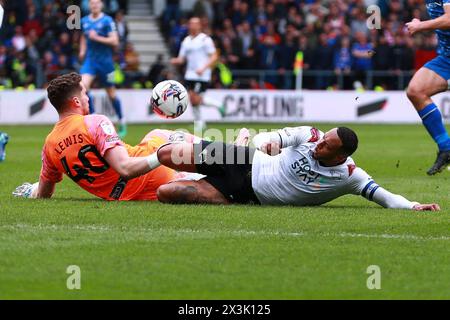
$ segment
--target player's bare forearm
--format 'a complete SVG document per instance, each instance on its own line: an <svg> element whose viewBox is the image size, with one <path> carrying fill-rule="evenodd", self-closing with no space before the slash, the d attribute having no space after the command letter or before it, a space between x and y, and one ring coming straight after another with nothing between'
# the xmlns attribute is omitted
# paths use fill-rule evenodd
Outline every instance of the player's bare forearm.
<svg viewBox="0 0 450 320"><path fill-rule="evenodd" d="M450 13L448 13L438 18L431 20L422 21L420 25L420 31L426 31L440 29L450 29Z"/></svg>
<svg viewBox="0 0 450 320"><path fill-rule="evenodd" d="M147 157L130 157L126 149L122 146L118 146L113 148L106 151L105 155L105 159L110 166L123 178L126 180L129 180L134 178L145 174L152 169L149 164Z"/></svg>
<svg viewBox="0 0 450 320"><path fill-rule="evenodd" d="M406 24L408 31L411 35L421 32L434 30L441 29L441 30L450 29L450 6L444 6L445 14L437 18L431 20L421 21L418 19L414 19L410 22Z"/></svg>
<svg viewBox="0 0 450 320"><path fill-rule="evenodd" d="M95 41L109 46L114 47L118 46L119 44L118 38L115 36L101 37L103 36L98 36L93 40Z"/></svg>
<svg viewBox="0 0 450 320"><path fill-rule="evenodd" d="M176 65L181 65L185 63L185 59L183 57L179 56L180 57L172 58L170 61L171 64Z"/></svg>
<svg viewBox="0 0 450 320"><path fill-rule="evenodd" d="M217 52L215 52L215 53L211 55L206 65L199 69L200 73L202 73L206 70L213 67L216 63L217 62L219 57L218 56Z"/></svg>
<svg viewBox="0 0 450 320"><path fill-rule="evenodd" d="M80 47L79 56L80 60L83 60L85 56L87 47L86 42L86 40L84 36L82 34L80 42Z"/></svg>
<svg viewBox="0 0 450 320"><path fill-rule="evenodd" d="M120 164L122 173L121 175L124 179L129 180L140 176L145 174L151 170L149 166L148 162L145 157L129 157L127 161L125 161Z"/></svg>
<svg viewBox="0 0 450 320"><path fill-rule="evenodd" d="M35 198L43 199L46 198L51 198L54 192L55 188L55 183L47 181L40 179L38 188L36 194L34 194L30 197Z"/></svg>

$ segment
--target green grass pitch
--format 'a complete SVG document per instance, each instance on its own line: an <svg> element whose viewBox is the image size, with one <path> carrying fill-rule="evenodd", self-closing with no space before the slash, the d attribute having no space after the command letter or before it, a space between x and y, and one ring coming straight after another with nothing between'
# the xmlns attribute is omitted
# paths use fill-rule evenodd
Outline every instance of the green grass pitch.
<svg viewBox="0 0 450 320"><path fill-rule="evenodd" d="M431 299L450 299L450 170L429 178L425 173L435 158L435 146L421 125L351 125L360 135L360 146L354 158L380 185L411 200L440 203L442 209L439 213L386 210L358 196L346 196L320 207L284 207L184 205L165 205L154 202L106 202L92 197L65 177L51 200L14 199L10 194L16 186L26 181L33 182L37 180L40 168L40 155L42 144L51 126L2 126L0 130L10 133L6 162L0 164L0 299ZM81 290L67 290L68 265L78 265L81 270ZM371 265L379 265L381 273L381 290L368 290L366 283L369 276L366 269ZM156 125L130 126L126 143L135 144ZM250 125L254 128L275 128L284 125ZM221 130L238 126L221 124ZM317 126L327 131L331 124Z"/></svg>

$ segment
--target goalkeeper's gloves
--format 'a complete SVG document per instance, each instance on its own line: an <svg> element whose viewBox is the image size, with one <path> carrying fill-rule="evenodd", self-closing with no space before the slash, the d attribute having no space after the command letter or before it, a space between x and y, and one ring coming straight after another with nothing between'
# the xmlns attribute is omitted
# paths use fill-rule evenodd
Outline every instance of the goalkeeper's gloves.
<svg viewBox="0 0 450 320"><path fill-rule="evenodd" d="M36 198L37 196L37 190L39 185L39 181L33 184L27 182L17 187L12 194L16 197L29 198Z"/></svg>

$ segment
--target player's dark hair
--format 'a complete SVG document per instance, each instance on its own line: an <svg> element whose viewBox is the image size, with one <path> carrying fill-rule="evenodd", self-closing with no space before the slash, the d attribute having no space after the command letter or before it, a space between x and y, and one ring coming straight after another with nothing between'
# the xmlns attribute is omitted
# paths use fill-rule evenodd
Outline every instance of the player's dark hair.
<svg viewBox="0 0 450 320"><path fill-rule="evenodd" d="M47 89L48 97L51 103L55 108L59 112L63 110L65 106L68 99L81 91L81 76L77 73L73 72L68 74L63 75L56 78L51 81Z"/></svg>
<svg viewBox="0 0 450 320"><path fill-rule="evenodd" d="M352 130L346 127L338 127L337 129L337 133L339 137L342 142L342 146L341 149L343 154L347 156L349 156L353 154L356 150L358 146L358 138L355 132Z"/></svg>

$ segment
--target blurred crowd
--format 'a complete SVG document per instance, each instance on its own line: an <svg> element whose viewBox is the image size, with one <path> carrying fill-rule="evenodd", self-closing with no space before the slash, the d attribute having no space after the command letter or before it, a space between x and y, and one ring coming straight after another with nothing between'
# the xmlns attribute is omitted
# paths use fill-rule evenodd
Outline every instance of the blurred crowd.
<svg viewBox="0 0 450 320"><path fill-rule="evenodd" d="M435 56L436 38L433 32L425 33L411 38L406 32L404 24L414 18L429 19L424 0L202 0L197 0L190 12L181 12L179 0L166 0L166 6L161 16L161 27L173 57L177 55L182 41L187 34L187 22L189 17L194 15L202 18L204 32L212 36L221 54L220 63L214 74L214 87L257 88L270 88L291 89L295 87L295 76L292 71L299 58L298 52L303 52L303 87L311 89L353 89L356 85L373 88L398 89L406 86L413 72ZM79 69L78 49L81 30L67 30L67 6L73 4L81 6L83 16L88 14L88 0L0 0L5 9L4 21L0 33L0 89L22 87L27 88L42 87L59 74ZM118 28L121 44L115 54L117 87L133 87L137 79L143 86L149 80L158 82L169 71L160 55L147 76L139 73L139 58L132 45L127 41L128 29L124 16L128 0L104 0L104 11L114 17ZM381 8L381 29L368 30L366 21L370 15L365 9L374 3ZM367 71L374 71L375 75L368 84ZM251 70L268 70L263 74L247 73ZM233 82L226 75L233 71Z"/></svg>
<svg viewBox="0 0 450 320"><path fill-rule="evenodd" d="M429 19L424 0L229 0L197 0L191 12L180 12L180 0L167 0L167 6L162 16L162 30L170 30L165 34L169 42L172 55L177 55L181 43L187 32L187 18L191 15L202 16L204 31L212 36L221 53L221 62L232 70L271 70L264 77L263 85L253 77L242 77L233 82L232 86L258 88L262 87L287 89L294 88L296 82L292 73L298 51L303 52L304 88L319 89L336 88L340 74L341 81L340 88L351 89L357 84L367 86L366 77L369 70L389 72L376 72L371 86L386 89L398 89L399 85L406 86L413 72L434 56L437 43L435 36L432 32L413 37L408 36L404 25L415 17L424 20ZM373 4L378 5L381 10L381 29L368 30L366 22L370 15L366 13L367 7ZM217 75L214 82L216 87L225 86ZM324 70L329 72L318 72Z"/></svg>
<svg viewBox="0 0 450 320"><path fill-rule="evenodd" d="M79 70L81 63L78 58L81 30L68 30L67 25L68 14L66 13L68 5L78 5L81 9L82 16L89 14L88 0L0 0L5 10L5 14L3 24L0 30L0 89L17 88L25 88L32 89L38 87L44 87L50 80L63 73ZM131 44L127 42L128 29L124 17L127 1L119 0L104 0L104 11L114 17L119 33L120 45L115 54L117 83L119 87L130 85L126 82L128 74L134 75L139 69L139 60Z"/></svg>

